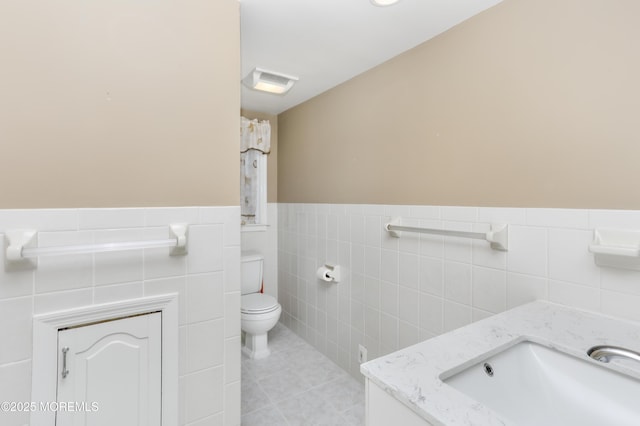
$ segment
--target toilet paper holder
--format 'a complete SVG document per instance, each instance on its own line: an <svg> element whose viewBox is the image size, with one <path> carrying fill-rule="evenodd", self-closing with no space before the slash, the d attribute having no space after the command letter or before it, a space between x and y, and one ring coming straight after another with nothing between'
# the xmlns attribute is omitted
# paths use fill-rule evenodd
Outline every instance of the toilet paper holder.
<svg viewBox="0 0 640 426"><path fill-rule="evenodd" d="M317 277L321 280L327 282L335 282L337 283L341 281L341 270L340 266L336 265L325 264L319 268L318 267L317 273Z"/></svg>

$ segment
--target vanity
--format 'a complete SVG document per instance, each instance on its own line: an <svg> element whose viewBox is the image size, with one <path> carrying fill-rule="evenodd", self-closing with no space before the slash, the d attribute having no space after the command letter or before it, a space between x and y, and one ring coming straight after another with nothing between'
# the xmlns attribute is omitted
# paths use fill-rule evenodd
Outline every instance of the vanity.
<svg viewBox="0 0 640 426"><path fill-rule="evenodd" d="M640 405L636 402L640 389L640 324L542 301L536 301L499 314L363 364L360 371L366 376L366 425L373 426L396 424L406 426L443 425L548 425L640 425Z"/></svg>

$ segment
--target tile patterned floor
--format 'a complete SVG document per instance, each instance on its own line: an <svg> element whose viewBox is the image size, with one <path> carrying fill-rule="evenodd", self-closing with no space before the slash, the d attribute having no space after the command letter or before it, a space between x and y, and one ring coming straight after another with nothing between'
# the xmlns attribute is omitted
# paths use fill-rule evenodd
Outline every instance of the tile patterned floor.
<svg viewBox="0 0 640 426"><path fill-rule="evenodd" d="M242 358L242 426L360 426L364 424L364 386L286 327L279 323L269 334L269 343L272 353L268 358L261 360L251 360L243 354Z"/></svg>

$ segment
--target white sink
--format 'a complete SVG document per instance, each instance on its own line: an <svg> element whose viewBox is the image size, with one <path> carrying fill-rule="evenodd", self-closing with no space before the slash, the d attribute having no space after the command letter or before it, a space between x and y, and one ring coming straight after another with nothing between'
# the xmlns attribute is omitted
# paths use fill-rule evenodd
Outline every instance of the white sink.
<svg viewBox="0 0 640 426"><path fill-rule="evenodd" d="M441 375L441 379L447 384L491 409L509 422L518 425L563 425L599 426L608 425L625 426L640 425L640 380L616 372L588 360L580 359L530 341L522 341L461 371L454 369ZM488 369L493 371L492 377L486 373Z"/></svg>

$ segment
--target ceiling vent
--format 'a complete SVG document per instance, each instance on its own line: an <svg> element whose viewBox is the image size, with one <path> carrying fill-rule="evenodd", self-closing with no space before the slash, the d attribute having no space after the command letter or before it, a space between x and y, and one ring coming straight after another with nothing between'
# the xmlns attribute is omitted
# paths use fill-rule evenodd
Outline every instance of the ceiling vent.
<svg viewBox="0 0 640 426"><path fill-rule="evenodd" d="M248 87L255 90L282 95L288 92L298 80L298 78L293 76L283 74L258 68L254 68L242 81Z"/></svg>

